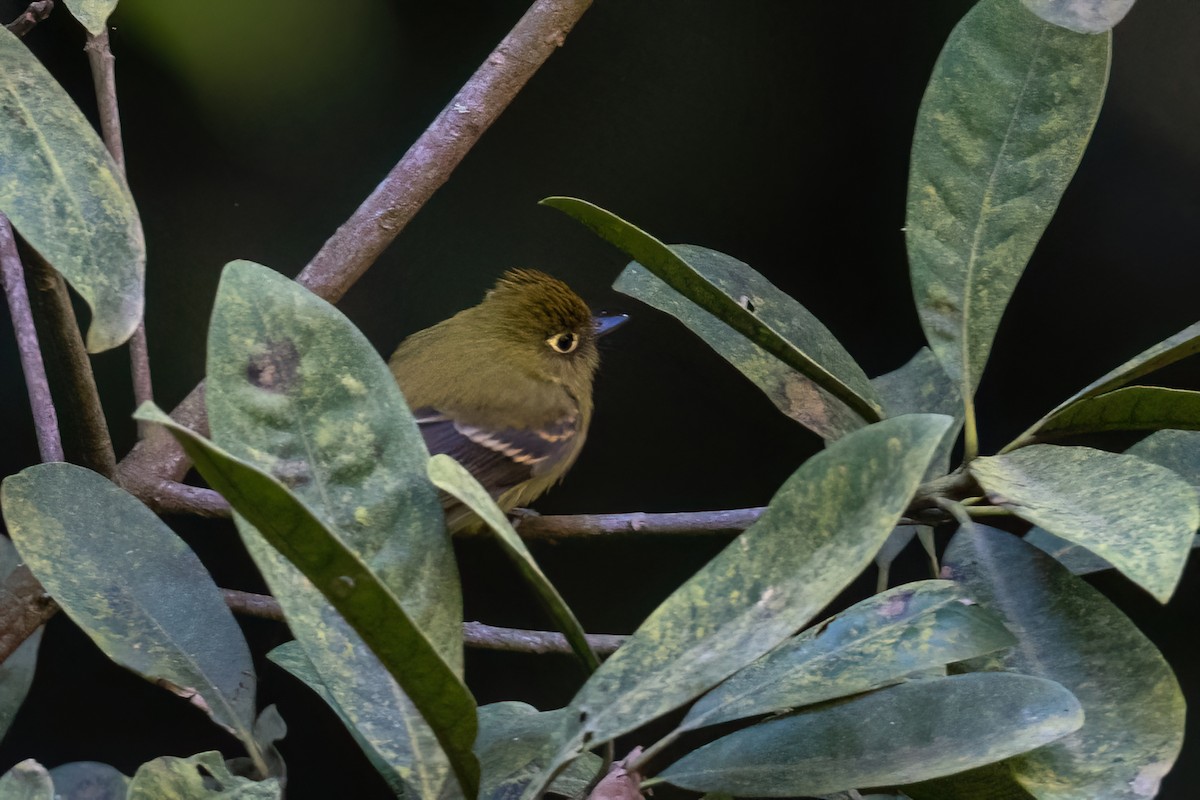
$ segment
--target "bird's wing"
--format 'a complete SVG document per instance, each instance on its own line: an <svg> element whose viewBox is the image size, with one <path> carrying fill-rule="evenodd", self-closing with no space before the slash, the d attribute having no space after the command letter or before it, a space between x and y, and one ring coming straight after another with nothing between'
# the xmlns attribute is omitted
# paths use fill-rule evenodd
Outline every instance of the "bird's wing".
<svg viewBox="0 0 1200 800"><path fill-rule="evenodd" d="M549 425L528 429L507 428L494 429L468 425L430 407L423 407L413 412L429 453L445 453L458 461L495 497L508 489L545 472L572 452L578 436L578 419L576 415L565 417Z"/></svg>

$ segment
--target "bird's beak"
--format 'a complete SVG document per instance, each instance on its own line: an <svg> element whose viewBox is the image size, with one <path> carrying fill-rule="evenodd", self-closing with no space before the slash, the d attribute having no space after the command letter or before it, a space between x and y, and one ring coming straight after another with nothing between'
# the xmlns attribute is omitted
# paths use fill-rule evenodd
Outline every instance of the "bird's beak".
<svg viewBox="0 0 1200 800"><path fill-rule="evenodd" d="M594 331L597 337L603 336L619 327L629 320L629 316L623 313L613 314L609 314L602 312L592 318L593 322Z"/></svg>

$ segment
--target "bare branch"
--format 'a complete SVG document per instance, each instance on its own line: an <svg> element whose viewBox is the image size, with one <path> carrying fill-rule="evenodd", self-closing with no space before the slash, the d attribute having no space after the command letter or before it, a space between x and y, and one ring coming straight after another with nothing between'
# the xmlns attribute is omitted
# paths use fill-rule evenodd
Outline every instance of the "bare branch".
<svg viewBox="0 0 1200 800"><path fill-rule="evenodd" d="M10 573L0 586L0 663L7 659L21 644L58 611L59 606L46 592L26 566L20 565Z"/></svg>
<svg viewBox="0 0 1200 800"><path fill-rule="evenodd" d="M56 412L50 392L34 323L22 267L10 222L4 214L0 212L0 282L3 286L13 324L36 430L40 456L43 462L62 461L64 457Z"/></svg>
<svg viewBox="0 0 1200 800"><path fill-rule="evenodd" d="M64 444L68 460L77 462L112 479L116 474L116 460L103 409L100 402L91 366L64 280L34 249L24 246L20 251L27 270L32 302L39 320L43 351L50 363L56 391L71 399L71 404L61 408L60 424L67 434Z"/></svg>
<svg viewBox="0 0 1200 800"><path fill-rule="evenodd" d="M19 37L23 37L40 22L48 18L54 7L54 0L36 0L28 5L25 11L14 20L4 26L11 32Z"/></svg>
<svg viewBox="0 0 1200 800"><path fill-rule="evenodd" d="M469 151L555 49L562 45L568 33L591 4L591 0L537 0L355 213L335 232L295 280L325 299L335 303L371 265L445 181Z"/></svg>
<svg viewBox="0 0 1200 800"><path fill-rule="evenodd" d="M554 653L568 654L572 651L561 633L495 627L478 622L465 622L463 626L464 642L467 646L483 649L539 654ZM277 601L271 596L228 589L222 589L226 603L234 612L248 616L281 622L285 621L282 610ZM598 654L612 654L628 637L620 635L600 634L588 634L588 641Z"/></svg>
<svg viewBox="0 0 1200 800"><path fill-rule="evenodd" d="M137 495L146 505L159 514L189 514L207 518L231 518L231 509L227 500L213 490L172 481L161 481L150 486L139 487L143 492Z"/></svg>
<svg viewBox="0 0 1200 800"><path fill-rule="evenodd" d="M765 508L757 507L740 509L700 512L647 513L641 512L614 514L541 516L527 512L518 516L516 528L524 539L553 539L595 536L666 534L729 534L743 531L758 519Z"/></svg>

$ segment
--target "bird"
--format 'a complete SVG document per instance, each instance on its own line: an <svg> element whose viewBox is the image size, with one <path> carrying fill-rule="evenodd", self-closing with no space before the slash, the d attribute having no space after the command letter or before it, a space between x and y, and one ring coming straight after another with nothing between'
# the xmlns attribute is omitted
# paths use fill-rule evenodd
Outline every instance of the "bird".
<svg viewBox="0 0 1200 800"><path fill-rule="evenodd" d="M537 498L561 480L579 456L593 415L593 383L599 364L598 339L626 322L627 314L593 314L587 304L563 282L541 271L523 268L507 270L479 304L405 338L390 357L388 365L412 411L430 454L445 453L461 463L487 490L506 513ZM476 530L482 523L464 506L443 492L442 502L450 532Z"/></svg>

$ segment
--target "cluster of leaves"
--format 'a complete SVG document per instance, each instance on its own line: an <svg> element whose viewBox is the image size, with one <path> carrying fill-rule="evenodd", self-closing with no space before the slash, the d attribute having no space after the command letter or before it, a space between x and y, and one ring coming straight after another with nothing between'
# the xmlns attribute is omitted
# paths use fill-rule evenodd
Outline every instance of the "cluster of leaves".
<svg viewBox="0 0 1200 800"><path fill-rule="evenodd" d="M1105 93L1113 25L1130 3L1093 4L1072 31L1059 26L1062 4L1009 0L982 0L950 35L920 108L911 164L907 230L913 290L930 346L894 373L870 379L818 319L731 256L690 245L668 246L606 211L576 199L546 199L635 258L615 287L675 316L734 364L787 414L828 441L779 488L762 517L664 601L612 657L600 664L576 620L485 491L453 460L429 455L385 363L339 311L266 267L239 261L225 267L209 328L206 401L212 440L179 426L151 404L137 414L175 434L205 479L231 503L239 533L297 637L268 656L329 703L398 796L491 798L582 793L600 769L603 746L677 709L685 716L628 767L688 790L749 796L830 795L871 786L912 798L969 797L984 785L993 797L1149 797L1180 752L1184 699L1162 656L1119 610L1075 574L1112 565L1164 602L1176 587L1200 520L1200 417L1195 393L1126 384L1200 349L1200 323L1155 346L1069 398L997 455L978 457L973 398L1004 307L1082 155ZM22 763L0 779L0 798L51 798L84 781L109 787L109 797L280 797L286 770L275 745L286 729L274 707L258 710L250 653L212 578L188 547L141 502L99 475L69 464L41 464L3 480L0 502L15 551L78 626L113 660L179 695L239 739L249 758L226 761L219 753L155 759L129 778L104 765ZM94 308L88 346L98 350L123 342L140 318L144 254L138 217L119 171L66 95L13 37L0 35L4 96L0 159L0 208ZM452 493L483 517L570 641L589 675L567 708L544 712L514 701L477 707L463 680L461 592L436 492ZM883 561L940 514L962 523L944 555L944 577L888 589L815 626L816 615L881 552ZM36 637L4 662L0 724L7 724L24 695L36 660ZM1072 433L1118 429L1157 431L1124 454L1045 443ZM1023 540L971 520L999 510L1039 526ZM697 744L662 768L652 760L680 740ZM950 473L950 450L965 430L965 464ZM742 727L714 738L701 729L731 722ZM0 569L12 570L18 556L0 548Z"/></svg>

